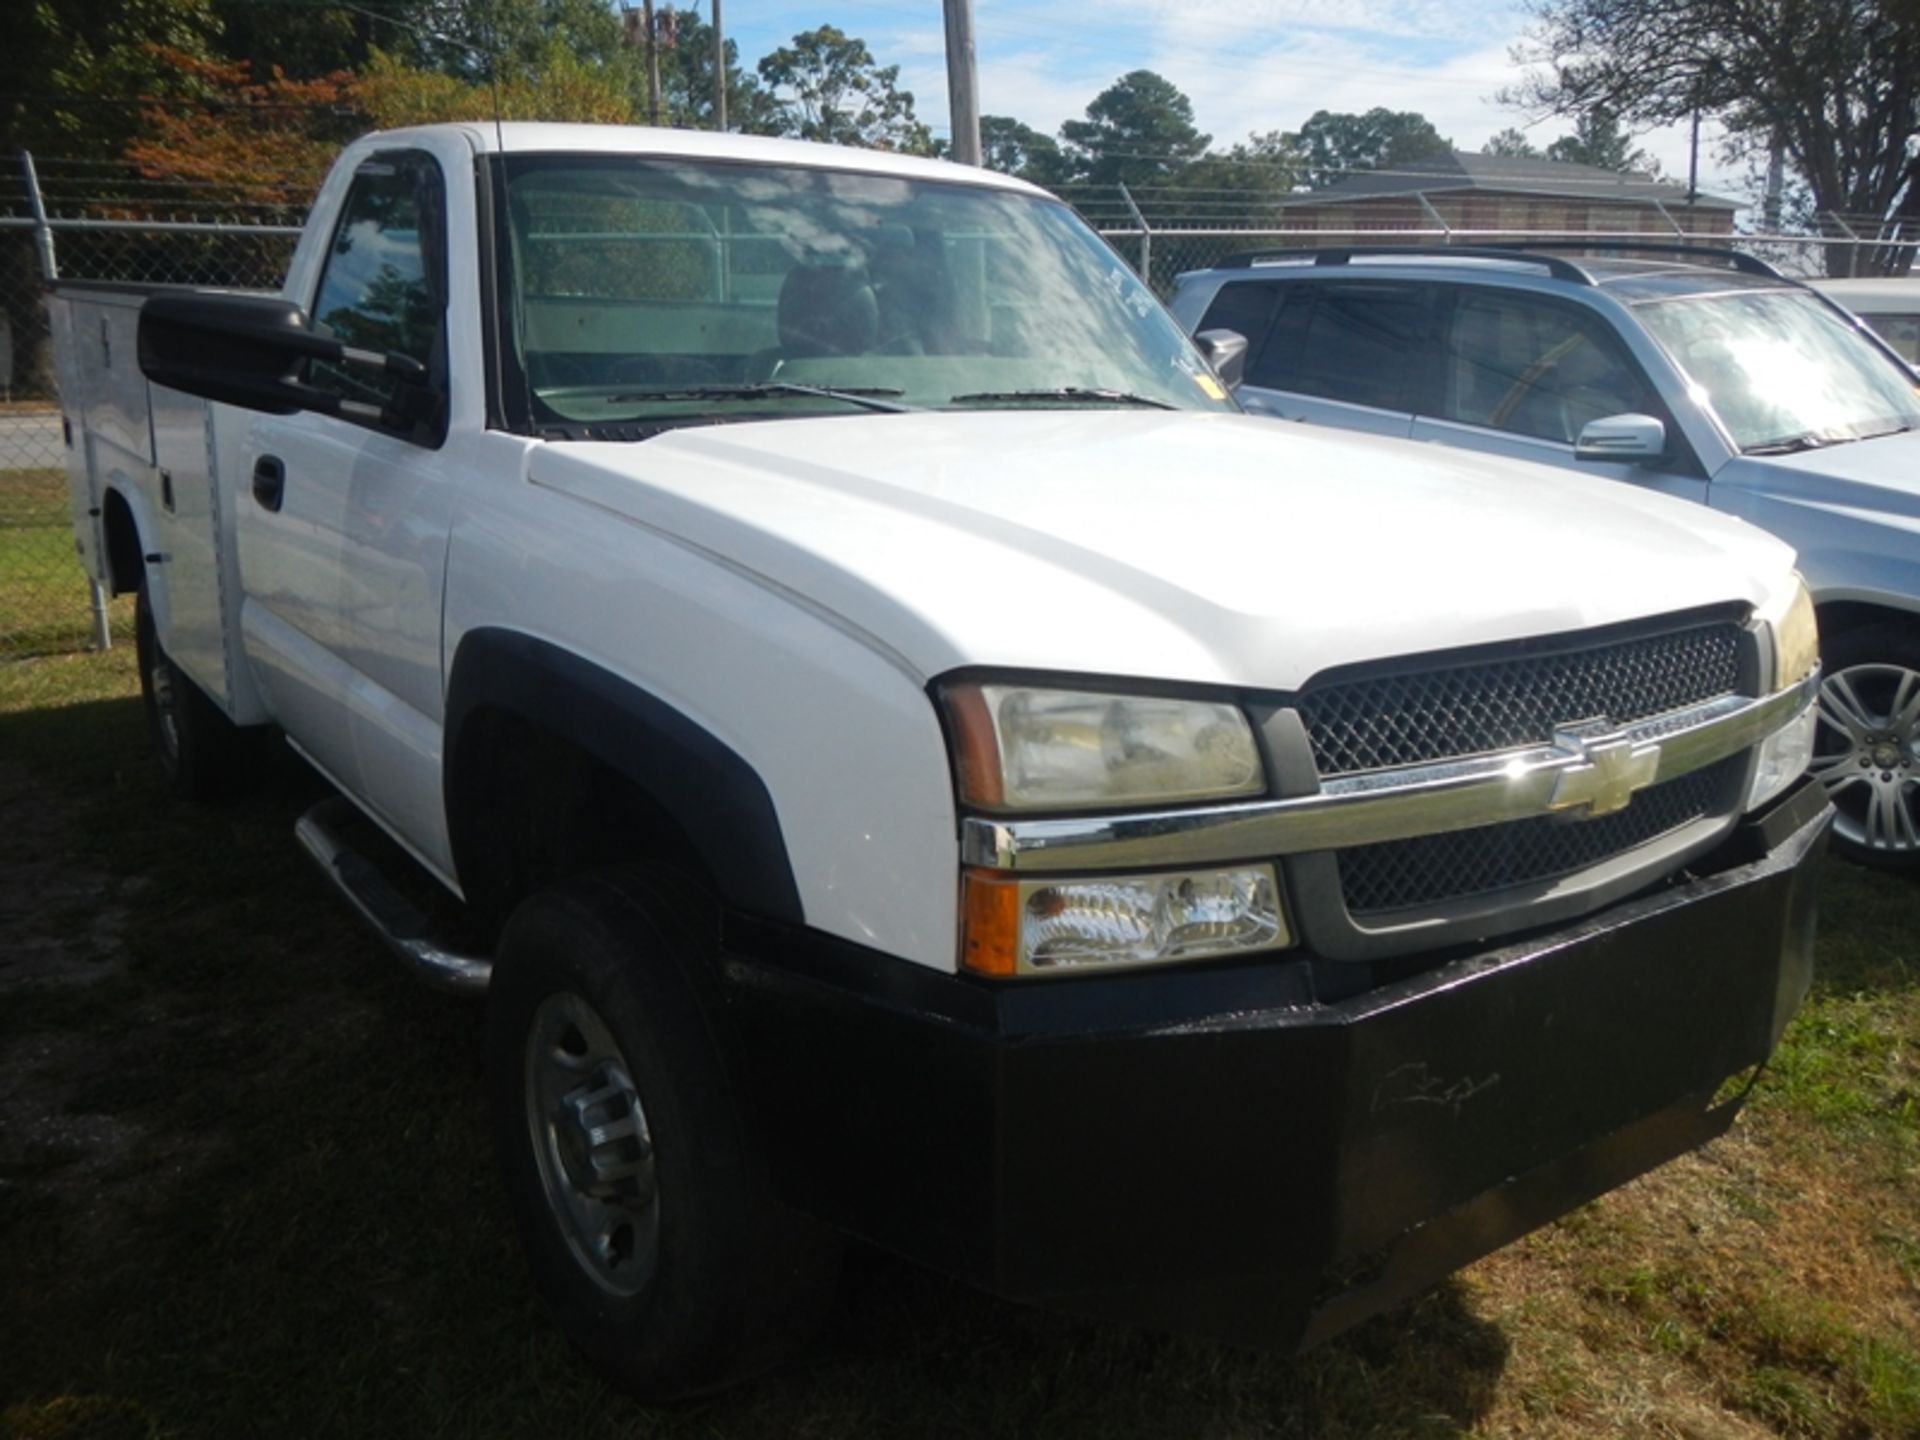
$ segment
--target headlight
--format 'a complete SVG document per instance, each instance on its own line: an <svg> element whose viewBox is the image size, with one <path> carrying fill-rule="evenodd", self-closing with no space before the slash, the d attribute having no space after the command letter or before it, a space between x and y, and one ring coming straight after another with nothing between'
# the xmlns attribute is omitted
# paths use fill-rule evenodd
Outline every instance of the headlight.
<svg viewBox="0 0 1920 1440"><path fill-rule="evenodd" d="M1772 635L1775 661L1773 688L1781 689L1804 678L1819 661L1819 640L1813 602L1803 578L1795 571L1788 585L1760 611L1760 617L1768 626Z"/></svg>
<svg viewBox="0 0 1920 1440"><path fill-rule="evenodd" d="M1219 870L1063 879L1026 879L974 871L965 876L962 964L977 973L1002 977L1157 964L1232 955L1283 947L1292 943L1272 865L1258 864Z"/></svg>
<svg viewBox="0 0 1920 1440"><path fill-rule="evenodd" d="M1254 795L1265 790L1264 774L1249 722L1239 707L1227 703L1148 696L1106 694L995 683L962 682L946 686L942 692L954 737L960 791L967 803L990 810L1055 811L1145 803L1160 804Z"/></svg>
<svg viewBox="0 0 1920 1440"><path fill-rule="evenodd" d="M1802 713L1763 742L1759 749L1757 764L1744 806L1745 811L1755 810L1783 792L1806 771L1811 761L1818 720L1818 706L1810 703Z"/></svg>

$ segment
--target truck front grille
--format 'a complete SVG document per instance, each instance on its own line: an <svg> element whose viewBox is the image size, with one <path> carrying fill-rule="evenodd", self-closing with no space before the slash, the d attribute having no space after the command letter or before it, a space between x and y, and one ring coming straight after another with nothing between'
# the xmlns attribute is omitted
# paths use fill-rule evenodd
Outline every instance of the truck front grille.
<svg viewBox="0 0 1920 1440"><path fill-rule="evenodd" d="M1723 810L1746 757L1736 756L1644 790L1617 814L1584 821L1545 817L1352 848L1339 855L1341 885L1348 912L1355 918L1435 905L1576 873Z"/></svg>
<svg viewBox="0 0 1920 1440"><path fill-rule="evenodd" d="M1734 693L1739 681L1742 633L1738 624L1700 623L1667 632L1545 654L1521 654L1306 687L1297 702L1322 777L1409 765L1551 742L1556 727L1601 717L1620 725Z"/></svg>

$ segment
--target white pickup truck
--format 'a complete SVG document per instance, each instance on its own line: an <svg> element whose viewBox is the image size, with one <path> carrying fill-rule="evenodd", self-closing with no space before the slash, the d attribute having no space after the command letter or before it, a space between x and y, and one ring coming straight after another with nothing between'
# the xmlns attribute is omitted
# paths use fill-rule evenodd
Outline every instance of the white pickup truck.
<svg viewBox="0 0 1920 1440"><path fill-rule="evenodd" d="M452 125L375 135L348 147L319 196L281 296L60 288L53 301L82 560L137 605L143 684L163 765L190 796L232 785L250 737L278 732L339 790L297 827L330 878L423 976L489 997L490 1097L502 1169L539 1287L579 1349L637 1393L675 1396L719 1386L788 1352L824 1311L841 1236L862 1238L1007 1296L1269 1347L1308 1345L1726 1127L1810 980L1813 875L1831 812L1806 770L1818 663L1811 606L1784 544L1698 507L1495 458L1246 419L1226 393L1240 357L1218 336L1195 348L1126 267L1060 203L1019 181L932 162L757 139L576 127ZM458 905L459 948L423 917Z"/></svg>

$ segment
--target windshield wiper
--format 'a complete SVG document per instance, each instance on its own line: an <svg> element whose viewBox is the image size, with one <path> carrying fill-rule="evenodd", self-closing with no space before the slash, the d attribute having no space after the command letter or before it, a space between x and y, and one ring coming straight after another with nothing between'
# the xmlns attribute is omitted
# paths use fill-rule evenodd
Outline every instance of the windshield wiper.
<svg viewBox="0 0 1920 1440"><path fill-rule="evenodd" d="M616 404L713 399L750 399L785 395L808 396L838 400L870 410L891 413L909 412L919 407L896 403L880 397L899 396L905 392L896 388L872 387L825 387L778 380L752 383L702 385L645 391L608 397L604 403Z"/></svg>
<svg viewBox="0 0 1920 1440"><path fill-rule="evenodd" d="M969 393L952 396L950 402L955 404L979 401L1076 401L1127 404L1169 410L1178 408L1168 402L1129 392L1110 389L1081 387L1058 387Z"/></svg>
<svg viewBox="0 0 1920 1440"><path fill-rule="evenodd" d="M1746 447L1743 453L1751 455L1781 455L1798 453L1840 443L1839 439L1814 431L1808 431L1801 434L1762 444Z"/></svg>

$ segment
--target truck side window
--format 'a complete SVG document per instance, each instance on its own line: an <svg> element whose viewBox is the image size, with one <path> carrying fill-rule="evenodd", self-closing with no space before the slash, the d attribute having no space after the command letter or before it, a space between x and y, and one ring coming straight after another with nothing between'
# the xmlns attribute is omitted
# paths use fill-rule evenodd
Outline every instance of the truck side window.
<svg viewBox="0 0 1920 1440"><path fill-rule="evenodd" d="M1289 321L1276 331L1274 344L1248 368L1250 384L1359 405L1392 410L1413 410L1414 361L1426 341L1429 295L1424 287L1377 284L1343 284L1300 287L1288 311ZM1311 296L1311 307L1302 326L1292 323L1293 310Z"/></svg>
<svg viewBox="0 0 1920 1440"><path fill-rule="evenodd" d="M1571 445L1592 420L1624 413L1666 414L1635 367L1600 321L1564 306L1539 303L1525 297L1462 292L1456 302L1444 354L1444 373L1438 418Z"/></svg>
<svg viewBox="0 0 1920 1440"><path fill-rule="evenodd" d="M404 354L434 369L442 309L434 280L443 261L428 236L438 234L424 213L423 186L438 183L437 166L409 159L365 163L356 173L341 211L311 309L314 328L358 348ZM401 380L370 369L315 362L307 378L317 387L353 400L387 407L393 401Z"/></svg>

